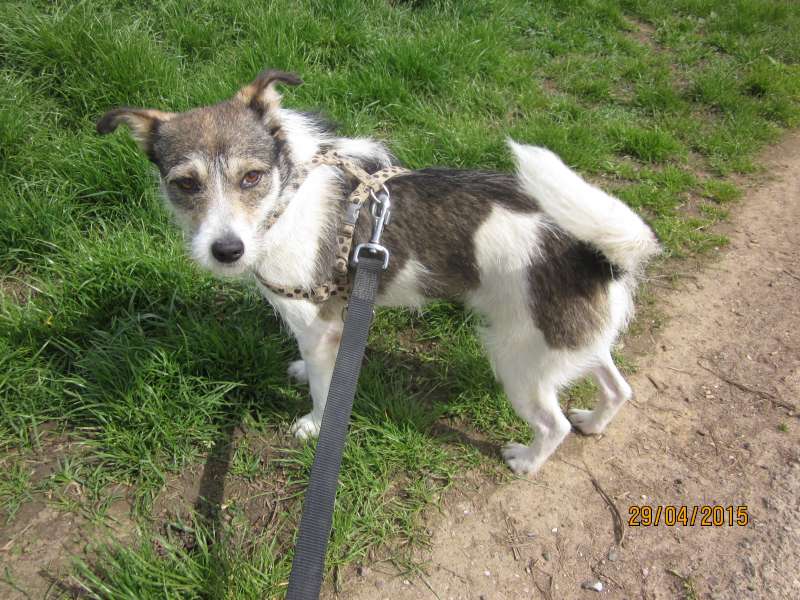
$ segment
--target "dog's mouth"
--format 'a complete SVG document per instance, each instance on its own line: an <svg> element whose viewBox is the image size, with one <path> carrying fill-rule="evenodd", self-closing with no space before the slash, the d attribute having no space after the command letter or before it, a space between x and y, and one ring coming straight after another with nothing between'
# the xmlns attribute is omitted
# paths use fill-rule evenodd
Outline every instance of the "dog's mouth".
<svg viewBox="0 0 800 600"><path fill-rule="evenodd" d="M211 260L201 265L216 276L226 278L235 278L244 275L249 272L250 266L241 261L230 262L226 263L215 260Z"/></svg>

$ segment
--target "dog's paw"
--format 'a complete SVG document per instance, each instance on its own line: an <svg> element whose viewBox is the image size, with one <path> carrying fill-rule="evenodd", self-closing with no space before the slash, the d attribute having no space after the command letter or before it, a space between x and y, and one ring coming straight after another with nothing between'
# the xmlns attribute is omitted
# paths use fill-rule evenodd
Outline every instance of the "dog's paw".
<svg viewBox="0 0 800 600"><path fill-rule="evenodd" d="M301 383L308 383L308 374L306 364L304 360L297 360L291 362L288 367L287 372L289 377Z"/></svg>
<svg viewBox="0 0 800 600"><path fill-rule="evenodd" d="M607 423L598 422L597 415L594 410L578 409L570 409L567 413L568 418L574 427L584 434L589 435L599 434L603 432Z"/></svg>
<svg viewBox="0 0 800 600"><path fill-rule="evenodd" d="M512 443L505 446L502 450L502 455L505 461L514 473L518 475L532 474L536 472L540 466L531 454L531 449L525 445L516 443Z"/></svg>
<svg viewBox="0 0 800 600"><path fill-rule="evenodd" d="M312 412L294 421L296 422L291 426L291 433L293 433L296 438L303 440L313 437L318 437L321 421L315 419Z"/></svg>

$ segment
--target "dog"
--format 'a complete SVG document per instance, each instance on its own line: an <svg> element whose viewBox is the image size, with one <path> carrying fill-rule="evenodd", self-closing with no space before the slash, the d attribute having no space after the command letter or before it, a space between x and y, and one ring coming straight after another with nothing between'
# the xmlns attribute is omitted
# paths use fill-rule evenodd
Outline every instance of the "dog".
<svg viewBox="0 0 800 600"><path fill-rule="evenodd" d="M392 256L379 288L377 305L419 308L433 299L456 300L485 318L481 335L494 370L516 412L534 431L531 445L508 444L501 453L514 473L529 474L538 471L573 427L585 434L600 434L633 392L614 364L609 350L633 314L633 295L647 261L661 249L652 230L626 204L589 184L548 149L507 142L516 162L516 174L429 167L394 177L385 184L393 200L392 220L381 240ZM317 303L300 292L331 279L346 199L358 182L338 167L310 162L318 153L333 152L371 173L398 163L383 143L372 139L341 137L319 117L282 107L278 86L302 84L298 75L268 69L229 99L215 105L178 113L136 108L118 108L107 113L97 122L97 132L108 135L123 122L158 171L164 200L185 232L191 258L219 277L253 279L296 337L302 359L289 364L289 375L309 384L314 409L294 422L292 432L301 439L318 434L342 332L343 294ZM592 374L600 387L599 401L593 410L570 409L565 416L558 403L557 391L585 374ZM367 241L371 229L365 209L355 226L354 243ZM299 292L292 297L274 291L267 280Z"/></svg>

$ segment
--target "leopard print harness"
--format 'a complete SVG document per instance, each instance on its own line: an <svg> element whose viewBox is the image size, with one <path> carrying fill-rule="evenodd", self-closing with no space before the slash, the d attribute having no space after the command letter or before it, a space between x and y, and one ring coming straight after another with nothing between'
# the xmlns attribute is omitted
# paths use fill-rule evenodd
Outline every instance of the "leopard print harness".
<svg viewBox="0 0 800 600"><path fill-rule="evenodd" d="M326 165L338 168L357 180L359 184L348 197L345 203L345 216L341 222L336 236L337 244L333 267L334 274L331 280L307 287L278 285L267 280L256 269L255 277L262 285L275 294L293 299L305 299L320 304L325 302L332 297L339 297L346 301L349 297L351 288L349 272L350 257L356 225L362 207L372 193L377 193L389 179L411 171L400 166L391 166L370 174L351 160L342 157L336 152L327 152L314 155L306 172L302 175L303 180L308 171L319 165ZM286 209L286 204L270 214L265 222L265 228L269 228L276 223Z"/></svg>

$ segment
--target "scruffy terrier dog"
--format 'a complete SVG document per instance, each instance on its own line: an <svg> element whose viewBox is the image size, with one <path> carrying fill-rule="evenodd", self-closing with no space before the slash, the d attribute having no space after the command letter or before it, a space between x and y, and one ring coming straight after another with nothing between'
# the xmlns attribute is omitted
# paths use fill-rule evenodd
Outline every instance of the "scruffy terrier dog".
<svg viewBox="0 0 800 600"><path fill-rule="evenodd" d="M457 300L485 317L484 341L494 369L518 415L534 429L533 443L507 445L502 454L515 473L537 472L574 426L587 435L602 432L632 392L612 361L609 349L632 315L634 289L644 263L660 249L652 230L624 203L587 183L549 150L508 142L517 162L517 174L431 168L405 173L386 182L393 204L392 221L381 239L392 255L378 294L378 305L420 307L432 299ZM300 439L318 434L341 334L344 297L333 295L323 303L304 298L319 282L332 280L339 228L345 215L345 201L358 182L340 168L310 162L315 154L334 151L371 174L395 162L385 145L371 139L339 137L314 116L281 107L276 85L302 83L295 75L268 69L226 102L181 113L125 107L107 112L96 125L99 133L108 134L125 122L145 153L158 168L165 202L185 230L192 258L219 277L255 278L266 299L274 306L297 338L302 359L289 365L289 375L309 382L314 410L296 421L291 429ZM561 412L557 398L558 389L589 372L596 378L601 392L596 409ZM370 218L363 210L355 229L354 244L368 240ZM275 292L265 281L298 292L291 297Z"/></svg>

